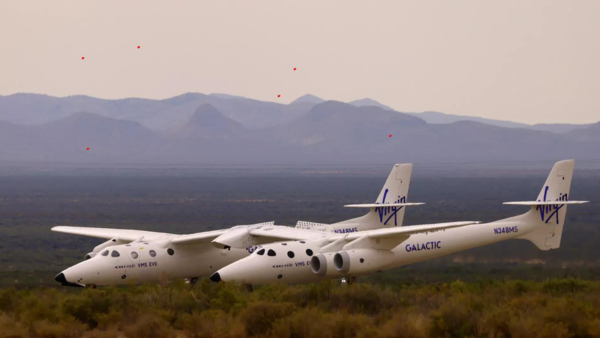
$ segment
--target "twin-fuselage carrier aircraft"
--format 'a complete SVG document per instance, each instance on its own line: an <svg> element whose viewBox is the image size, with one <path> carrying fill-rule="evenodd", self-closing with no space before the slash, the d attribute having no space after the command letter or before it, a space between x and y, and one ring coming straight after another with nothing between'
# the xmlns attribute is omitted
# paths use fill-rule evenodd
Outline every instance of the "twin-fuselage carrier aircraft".
<svg viewBox="0 0 600 338"><path fill-rule="evenodd" d="M145 283L157 281L166 276L170 278L185 278L194 284L198 277L210 275L213 281L236 281L249 285L314 282L328 278L343 278L351 282L359 275L385 270L436 257L513 238L527 239L543 250L559 248L567 204L585 203L585 201L569 201L568 197L574 165L574 160L557 162L535 202L508 202L504 204L530 205L531 210L522 215L486 224L471 221L409 226L402 226L406 206L422 204L406 202L413 164L395 164L375 204L347 205L347 207L369 208L367 215L333 224L322 224L299 221L296 228L274 225L273 222L250 225L237 226L227 229L184 235L131 230L88 228L59 226L51 230L55 231L109 239L85 256L84 261L61 272L54 278L65 286L86 286Z"/></svg>
<svg viewBox="0 0 600 338"><path fill-rule="evenodd" d="M423 203L406 203L412 170L412 164L396 164L393 169L376 201L377 205L387 205L383 210L372 210L365 216L332 224L324 224L299 221L295 228L274 225L274 222L235 226L231 228L185 235L135 230L58 226L51 229L54 231L100 238L107 240L85 255L84 261L59 273L55 279L66 286L85 286L131 284L160 281L163 277L188 279L191 283L195 283L199 277L207 276L228 265L251 254L259 245L273 242L276 236L262 238L253 236L253 232L270 231L283 234L288 230L300 230L319 233L349 233L398 226L402 226L405 206L421 204ZM235 247L221 243L236 243ZM289 240L286 236L277 240Z"/></svg>

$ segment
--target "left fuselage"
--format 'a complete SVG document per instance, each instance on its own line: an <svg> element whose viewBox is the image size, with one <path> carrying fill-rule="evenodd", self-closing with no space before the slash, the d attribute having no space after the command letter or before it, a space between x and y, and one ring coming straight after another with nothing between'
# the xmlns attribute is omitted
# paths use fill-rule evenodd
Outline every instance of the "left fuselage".
<svg viewBox="0 0 600 338"><path fill-rule="evenodd" d="M190 245L164 246L150 242L134 242L129 244L112 246L105 248L95 256L65 270L61 273L68 283L87 285L106 285L135 284L159 281L163 279L178 278L195 278L208 275L223 267L249 255L254 248L242 249L219 249L209 243L205 243Z"/></svg>

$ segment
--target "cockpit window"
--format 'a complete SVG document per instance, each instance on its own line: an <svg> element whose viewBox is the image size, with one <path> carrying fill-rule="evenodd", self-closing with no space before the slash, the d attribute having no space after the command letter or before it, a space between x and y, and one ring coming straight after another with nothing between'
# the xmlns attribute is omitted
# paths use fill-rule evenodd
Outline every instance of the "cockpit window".
<svg viewBox="0 0 600 338"><path fill-rule="evenodd" d="M149 250L149 254L151 257L155 257L156 256L156 252L153 250Z"/></svg>
<svg viewBox="0 0 600 338"><path fill-rule="evenodd" d="M111 254L111 257L118 257L121 255L115 250L113 250Z"/></svg>
<svg viewBox="0 0 600 338"><path fill-rule="evenodd" d="M102 252L101 255L103 256L107 256L109 254L109 250L106 250Z"/></svg>
<svg viewBox="0 0 600 338"><path fill-rule="evenodd" d="M138 257L138 256L137 252L133 251L132 250L131 255L133 259L137 259Z"/></svg>
<svg viewBox="0 0 600 338"><path fill-rule="evenodd" d="M257 251L257 255L262 255L260 256L264 255L265 251L265 249L260 249L262 250Z"/></svg>
<svg viewBox="0 0 600 338"><path fill-rule="evenodd" d="M274 250L270 249L269 249L267 253L268 256L276 256L276 254Z"/></svg>
<svg viewBox="0 0 600 338"><path fill-rule="evenodd" d="M289 258L294 258L295 255L294 252L290 251L289 250L287 254Z"/></svg>

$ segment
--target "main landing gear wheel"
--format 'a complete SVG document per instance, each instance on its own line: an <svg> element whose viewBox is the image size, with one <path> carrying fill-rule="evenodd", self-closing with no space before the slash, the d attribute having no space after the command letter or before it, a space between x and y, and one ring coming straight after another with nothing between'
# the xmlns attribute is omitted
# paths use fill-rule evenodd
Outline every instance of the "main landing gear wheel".
<svg viewBox="0 0 600 338"><path fill-rule="evenodd" d="M198 277L195 277L191 278L185 278L185 282L190 284L191 287L194 288L196 283L197 283L198 279Z"/></svg>
<svg viewBox="0 0 600 338"><path fill-rule="evenodd" d="M253 292L253 288L251 284L247 284L245 285L248 292Z"/></svg>
<svg viewBox="0 0 600 338"><path fill-rule="evenodd" d="M348 285L352 285L355 281L358 278L355 276L351 277L345 277L341 279L341 282L342 284L345 283Z"/></svg>
<svg viewBox="0 0 600 338"><path fill-rule="evenodd" d="M96 285L94 284L86 284L85 287L88 288L92 289L96 289Z"/></svg>

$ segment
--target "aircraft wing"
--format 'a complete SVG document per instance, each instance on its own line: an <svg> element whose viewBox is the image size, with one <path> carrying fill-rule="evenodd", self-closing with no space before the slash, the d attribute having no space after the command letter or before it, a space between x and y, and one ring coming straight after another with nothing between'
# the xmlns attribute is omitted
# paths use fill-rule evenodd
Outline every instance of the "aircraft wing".
<svg viewBox="0 0 600 338"><path fill-rule="evenodd" d="M354 240L366 235L370 238L377 239L389 238L401 235L408 235L442 230L469 225L478 224L478 221L463 221L459 222L452 222L432 224L419 225L385 228L375 230L351 233L346 236L346 240Z"/></svg>
<svg viewBox="0 0 600 338"><path fill-rule="evenodd" d="M197 233L193 234L185 235L179 235L175 237L171 240L171 243L176 244L192 244L207 243L211 241L224 233L230 229L224 229L222 230L217 230Z"/></svg>
<svg viewBox="0 0 600 338"><path fill-rule="evenodd" d="M105 228L80 227L66 226L56 226L51 229L52 231L98 238L109 239L117 238L124 241L134 241L142 237L146 240L155 240L177 235L172 234L138 230L123 229Z"/></svg>
<svg viewBox="0 0 600 338"><path fill-rule="evenodd" d="M249 225L241 225L226 229L210 231L186 235L179 235L171 239L171 243L176 244L193 244L206 243L211 242L218 237L225 234L231 236L231 235L235 236L236 234L243 233L248 233L248 229L259 228L265 226L274 226L275 221L269 221L271 222L266 222Z"/></svg>
<svg viewBox="0 0 600 338"><path fill-rule="evenodd" d="M339 238L336 242L322 248L321 252L334 251L341 249L345 250L356 249L366 249L391 250L407 240L412 234L424 233L443 230L458 227L480 223L473 221L466 221L464 222L453 222L399 227L380 229L369 231L352 233Z"/></svg>
<svg viewBox="0 0 600 338"><path fill-rule="evenodd" d="M234 229L245 229L250 227L273 226L274 222L267 222L251 225L236 226L232 228L209 231L183 235L137 230L124 229L104 228L79 227L65 226L57 226L50 229L53 231L99 238L106 239L117 239L126 242L131 242L139 239L143 237L143 241L169 240L173 244L191 244L206 243L210 242L221 235Z"/></svg>
<svg viewBox="0 0 600 338"><path fill-rule="evenodd" d="M249 231L250 235L261 238L260 242L265 243L289 240L312 240L327 239L328 242L333 242L342 239L347 242L355 240L365 236L372 239L382 239L402 236L406 238L412 234L436 231L480 223L475 221L463 221L461 222L454 222L431 224L386 228L374 230L349 233L337 233L287 227L281 226L264 227L255 229Z"/></svg>
<svg viewBox="0 0 600 338"><path fill-rule="evenodd" d="M269 242L273 242L291 240L305 240L322 239L337 235L336 233L327 232L316 230L305 229L282 226L273 226L271 227L263 227L250 230L249 233L251 236L260 237L262 242L268 243Z"/></svg>

